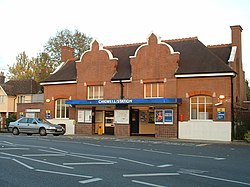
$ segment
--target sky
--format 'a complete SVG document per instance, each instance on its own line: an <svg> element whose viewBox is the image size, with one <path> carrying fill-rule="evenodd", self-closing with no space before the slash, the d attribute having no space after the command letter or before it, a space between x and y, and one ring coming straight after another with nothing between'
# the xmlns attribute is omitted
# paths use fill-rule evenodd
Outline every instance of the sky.
<svg viewBox="0 0 250 187"><path fill-rule="evenodd" d="M119 0L19 0L0 0L0 71L7 73L8 65L11 66L16 62L17 55L24 51L30 57L36 57L38 53L42 52L44 44L59 31L66 29L74 31L77 30L97 40L105 46L143 42L146 42L149 34L153 32L163 40L193 37L197 37L203 44L208 45L227 44L231 43L231 31L230 26L235 25L239 25L243 28L242 35L242 43L243 67L246 73L246 79L250 80L250 0Z"/></svg>

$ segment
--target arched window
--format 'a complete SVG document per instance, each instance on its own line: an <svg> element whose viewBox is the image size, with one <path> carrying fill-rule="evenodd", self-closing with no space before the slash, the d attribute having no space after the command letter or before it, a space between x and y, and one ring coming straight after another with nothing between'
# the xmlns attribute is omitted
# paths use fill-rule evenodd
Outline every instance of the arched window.
<svg viewBox="0 0 250 187"><path fill-rule="evenodd" d="M65 104L65 101L68 99L57 99L55 105L55 118L69 118L69 105Z"/></svg>
<svg viewBox="0 0 250 187"><path fill-rule="evenodd" d="M190 98L190 119L193 120L212 120L213 118L213 110L212 97L208 96L195 96Z"/></svg>

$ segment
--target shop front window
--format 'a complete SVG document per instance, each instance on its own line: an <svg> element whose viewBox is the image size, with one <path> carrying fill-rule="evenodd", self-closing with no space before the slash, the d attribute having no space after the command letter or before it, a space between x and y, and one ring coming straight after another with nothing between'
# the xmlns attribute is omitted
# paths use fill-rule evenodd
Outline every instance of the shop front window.
<svg viewBox="0 0 250 187"><path fill-rule="evenodd" d="M57 101L56 99L55 112L55 117L58 118L69 118L69 105L65 104L65 101L68 99L58 99Z"/></svg>
<svg viewBox="0 0 250 187"><path fill-rule="evenodd" d="M164 97L164 84L162 83L147 83L145 84L144 85L144 98L160 98Z"/></svg>
<svg viewBox="0 0 250 187"><path fill-rule="evenodd" d="M190 98L190 115L191 120L211 120L213 117L213 112L212 97L206 96L195 96Z"/></svg>
<svg viewBox="0 0 250 187"><path fill-rule="evenodd" d="M97 99L103 99L103 86L88 86L88 100Z"/></svg>

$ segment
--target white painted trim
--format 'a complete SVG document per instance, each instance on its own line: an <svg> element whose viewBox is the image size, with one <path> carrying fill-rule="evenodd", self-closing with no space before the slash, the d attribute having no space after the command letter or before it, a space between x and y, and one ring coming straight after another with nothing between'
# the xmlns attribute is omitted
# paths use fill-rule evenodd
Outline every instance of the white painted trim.
<svg viewBox="0 0 250 187"><path fill-rule="evenodd" d="M92 51L92 44L96 41L99 45L99 51L104 51L108 54L109 58L109 60L118 60L118 58L114 58L112 54L109 50L103 48L103 45L96 39L95 39L91 42L90 47L90 49L85 51L82 55L81 54L80 60L76 61L76 63L81 62L82 59L85 54Z"/></svg>
<svg viewBox="0 0 250 187"><path fill-rule="evenodd" d="M178 52L174 52L174 49L170 45L166 43L161 41L160 37L159 37L152 32L151 32L147 38L147 43L145 44L143 44L136 49L135 54L134 56L130 56L129 58L134 58L136 57L139 50L145 46L148 46L149 44L149 39L152 34L154 34L157 38L157 44L161 44L167 46L169 49L171 54L181 54Z"/></svg>
<svg viewBox="0 0 250 187"><path fill-rule="evenodd" d="M63 81L61 82L50 82L40 83L40 85L55 85L68 84L75 84L78 82L76 81Z"/></svg>
<svg viewBox="0 0 250 187"><path fill-rule="evenodd" d="M229 59L228 58L228 62L234 62L236 54L237 48L237 46L232 46L232 47Z"/></svg>
<svg viewBox="0 0 250 187"><path fill-rule="evenodd" d="M175 75L176 78L185 78L200 77L211 77L226 76L235 76L235 73L231 72L233 73L209 73L193 74L189 74Z"/></svg>
<svg viewBox="0 0 250 187"><path fill-rule="evenodd" d="M50 73L51 75L54 74L60 70L66 63L67 62L61 62L61 64L53 71L55 72Z"/></svg>
<svg viewBox="0 0 250 187"><path fill-rule="evenodd" d="M8 96L2 86L0 86L0 88L3 92L5 95L6 96Z"/></svg>
<svg viewBox="0 0 250 187"><path fill-rule="evenodd" d="M131 76L129 80L122 80L110 81L113 83L118 83L123 82L121 83L126 82L132 82L132 78Z"/></svg>

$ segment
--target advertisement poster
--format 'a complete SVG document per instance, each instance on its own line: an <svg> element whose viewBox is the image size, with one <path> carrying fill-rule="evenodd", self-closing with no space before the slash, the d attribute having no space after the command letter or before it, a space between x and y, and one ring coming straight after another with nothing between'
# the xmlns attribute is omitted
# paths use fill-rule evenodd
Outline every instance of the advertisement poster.
<svg viewBox="0 0 250 187"><path fill-rule="evenodd" d="M155 110L155 122L161 124L159 123L163 123L163 110Z"/></svg>
<svg viewBox="0 0 250 187"><path fill-rule="evenodd" d="M225 108L217 108L217 112L218 120L225 120Z"/></svg>
<svg viewBox="0 0 250 187"><path fill-rule="evenodd" d="M171 109L166 109L168 110L164 110L164 123L171 124L173 124L173 110Z"/></svg>

